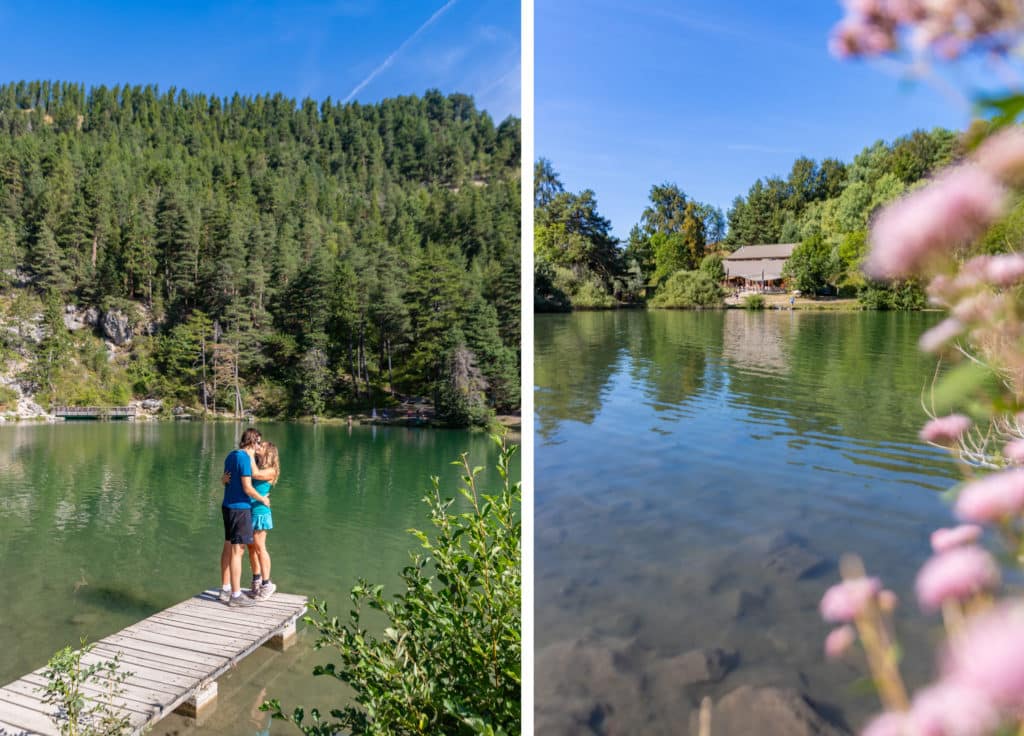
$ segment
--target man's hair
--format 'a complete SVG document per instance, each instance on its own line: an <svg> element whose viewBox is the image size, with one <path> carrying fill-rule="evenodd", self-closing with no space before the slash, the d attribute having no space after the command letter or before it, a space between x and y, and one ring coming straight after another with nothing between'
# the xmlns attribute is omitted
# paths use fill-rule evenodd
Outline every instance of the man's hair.
<svg viewBox="0 0 1024 736"><path fill-rule="evenodd" d="M250 427L243 432L239 446L241 449L245 449L258 443L261 438L259 431Z"/></svg>

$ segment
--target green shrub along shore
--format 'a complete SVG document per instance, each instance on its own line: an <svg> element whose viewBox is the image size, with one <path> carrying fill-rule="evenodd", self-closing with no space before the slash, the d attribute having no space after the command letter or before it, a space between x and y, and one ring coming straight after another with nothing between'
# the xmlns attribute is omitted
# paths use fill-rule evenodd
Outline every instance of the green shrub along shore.
<svg viewBox="0 0 1024 736"><path fill-rule="evenodd" d="M94 87L36 80L0 86L0 359L1 402L31 399L37 405L119 405L146 398L189 409L275 417L338 416L385 406L397 395L428 397L440 420L450 425L482 424L519 406L520 321L520 120L511 117L497 124L466 95L429 92L368 105L292 99L276 94L224 98L152 86Z"/></svg>
<svg viewBox="0 0 1024 736"><path fill-rule="evenodd" d="M736 197L727 213L691 198L675 183L656 184L650 188L649 203L623 243L612 234L612 223L599 214L596 197L591 189L576 193L566 191L550 161L541 158L535 165L535 276L534 309L539 312L643 306L651 308L777 308L847 310L918 310L927 307L922 286L915 280L880 283L867 280L860 269L867 250L869 224L876 211L907 192L924 185L933 172L965 155L966 145L954 132L938 128L929 132L919 130L889 143L879 141L863 149L849 164L831 158L819 162L800 156L785 177L771 176L756 181L744 196ZM825 298L799 298L790 306L788 297L767 294L761 307L729 296L721 286L725 277L721 259L742 245L798 243L782 274L788 289ZM979 252L997 254L1024 238L1024 197L1018 197L1008 216L987 233Z"/></svg>

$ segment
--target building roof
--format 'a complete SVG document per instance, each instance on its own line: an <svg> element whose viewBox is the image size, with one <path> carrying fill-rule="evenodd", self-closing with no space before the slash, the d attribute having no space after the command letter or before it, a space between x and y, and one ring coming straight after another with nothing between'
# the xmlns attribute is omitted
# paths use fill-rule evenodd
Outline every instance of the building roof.
<svg viewBox="0 0 1024 736"><path fill-rule="evenodd" d="M741 278L754 281L771 281L781 279L783 267L785 261L779 258L766 259L731 261L723 262L727 275L726 279Z"/></svg>
<svg viewBox="0 0 1024 736"><path fill-rule="evenodd" d="M798 244L794 243L787 244L747 245L741 247L724 259L725 262L729 262L741 260L762 259L787 259L791 256L793 251Z"/></svg>

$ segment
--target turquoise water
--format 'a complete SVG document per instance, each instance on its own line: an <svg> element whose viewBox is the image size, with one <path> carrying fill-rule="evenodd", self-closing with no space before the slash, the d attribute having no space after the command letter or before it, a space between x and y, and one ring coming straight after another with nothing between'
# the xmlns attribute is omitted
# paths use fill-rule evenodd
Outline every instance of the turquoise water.
<svg viewBox="0 0 1024 736"><path fill-rule="evenodd" d="M836 562L843 552L855 552L901 596L900 630L907 652L905 671L910 682L922 682L932 669L929 637L934 620L921 618L911 593L914 574L928 555L928 534L952 519L940 495L957 478L951 459L916 439L924 417L920 398L936 366L915 349L916 338L939 318L931 314L774 312L626 312L536 316L536 696L539 733L683 733L702 696L720 699L742 685L788 688L816 701L834 724L855 729L878 704L858 681L865 673L857 661L826 663L821 646L828 629L816 612L822 592L837 579ZM719 680L692 687L682 685L678 656L710 646L733 656L732 669Z"/></svg>
<svg viewBox="0 0 1024 736"><path fill-rule="evenodd" d="M231 424L82 422L53 425L0 426L0 566L5 591L0 600L0 682L6 683L44 664L52 652L85 636L94 641L220 582L219 557L223 538L220 479L224 457L235 445L244 426ZM348 591L359 575L395 591L399 573L417 543L405 530L430 527L428 509L421 501L434 474L442 477L442 488L456 495L459 471L449 463L468 450L472 463L487 466L483 487L498 483L493 442L481 433L422 429L318 426L268 423L258 425L264 437L280 447L283 476L272 494L275 529L268 534L274 579L281 591L325 598L332 613L343 616L349 609ZM350 697L338 684L311 676L313 665L330 661L329 653L312 651L314 632L300 625L298 645L281 654L261 648L221 681L217 711L201 726L174 715L161 722L153 734L257 734L268 728L268 717L254 708L266 697L277 697L287 706L332 706ZM274 723L272 733L295 733L292 727Z"/></svg>

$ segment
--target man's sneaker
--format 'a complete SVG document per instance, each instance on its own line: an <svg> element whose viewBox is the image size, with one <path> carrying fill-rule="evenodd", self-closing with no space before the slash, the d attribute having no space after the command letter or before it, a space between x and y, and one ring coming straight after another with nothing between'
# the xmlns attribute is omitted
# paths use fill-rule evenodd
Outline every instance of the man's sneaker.
<svg viewBox="0 0 1024 736"><path fill-rule="evenodd" d="M227 590L221 589L219 593L219 601L224 603L228 603L230 599L231 591Z"/></svg>
<svg viewBox="0 0 1024 736"><path fill-rule="evenodd" d="M250 597L255 598L259 596L260 590L262 586L262 581L258 582L255 578L252 583L251 587L248 593Z"/></svg>
<svg viewBox="0 0 1024 736"><path fill-rule="evenodd" d="M255 600L243 594L238 596L234 596L230 598L227 604L230 607L249 607L255 605Z"/></svg>
<svg viewBox="0 0 1024 736"><path fill-rule="evenodd" d="M265 582L262 586L258 594L258 599L267 599L273 595L277 588L276 584L272 582Z"/></svg>

